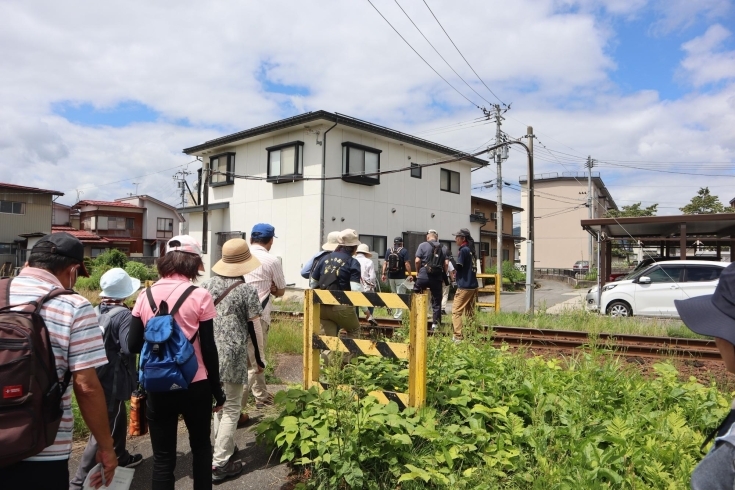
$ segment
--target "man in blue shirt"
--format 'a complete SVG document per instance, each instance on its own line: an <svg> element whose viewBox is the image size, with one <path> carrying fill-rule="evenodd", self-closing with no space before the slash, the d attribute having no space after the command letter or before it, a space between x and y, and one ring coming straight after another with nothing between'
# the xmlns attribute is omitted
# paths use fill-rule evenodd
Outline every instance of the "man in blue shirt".
<svg viewBox="0 0 735 490"><path fill-rule="evenodd" d="M393 248L386 250L385 259L382 270L381 280L385 282L387 277L392 292L399 294L405 294L408 292L406 286L404 285L405 281L413 282L413 277L408 275L411 271L411 265L408 256L408 250L403 247L403 239L400 237L395 237ZM400 319L403 313L403 309L396 309L394 315L394 319Z"/></svg>
<svg viewBox="0 0 735 490"><path fill-rule="evenodd" d="M459 250L456 261L456 273L457 290L454 299L452 309L453 331L454 329L453 341L458 342L463 339L462 328L464 317L470 318L474 317L475 313L476 293L478 288L476 259L473 248L473 242L470 233L468 229L460 229L457 233L453 234Z"/></svg>

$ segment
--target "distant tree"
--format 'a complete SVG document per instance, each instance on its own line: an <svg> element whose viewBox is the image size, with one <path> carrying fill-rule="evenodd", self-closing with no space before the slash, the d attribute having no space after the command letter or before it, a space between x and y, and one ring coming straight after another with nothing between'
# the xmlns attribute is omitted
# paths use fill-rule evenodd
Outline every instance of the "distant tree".
<svg viewBox="0 0 735 490"><path fill-rule="evenodd" d="M636 217L655 216L657 212L657 208L658 204L654 204L650 206L643 208L641 202L636 203L636 204L624 206L619 210L611 209L606 213L606 217Z"/></svg>
<svg viewBox="0 0 735 490"><path fill-rule="evenodd" d="M690 203L679 209L685 214L713 214L726 212L726 208L719 200L718 196L711 195L707 186L699 190L696 196L691 199Z"/></svg>

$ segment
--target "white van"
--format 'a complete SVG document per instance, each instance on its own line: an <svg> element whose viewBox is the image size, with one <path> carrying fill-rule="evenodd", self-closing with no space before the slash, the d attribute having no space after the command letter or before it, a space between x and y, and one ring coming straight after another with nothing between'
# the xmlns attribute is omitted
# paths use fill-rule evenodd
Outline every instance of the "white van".
<svg viewBox="0 0 735 490"><path fill-rule="evenodd" d="M612 316L650 316L679 317L673 301L714 293L722 271L730 263L693 260L681 260L656 263L637 273L634 278L625 279L606 284L602 289L601 300L601 311Z"/></svg>

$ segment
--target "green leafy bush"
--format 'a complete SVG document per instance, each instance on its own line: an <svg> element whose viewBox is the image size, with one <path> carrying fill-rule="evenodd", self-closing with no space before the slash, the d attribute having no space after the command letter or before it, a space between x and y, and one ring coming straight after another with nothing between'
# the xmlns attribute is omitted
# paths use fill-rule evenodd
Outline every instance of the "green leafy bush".
<svg viewBox="0 0 735 490"><path fill-rule="evenodd" d="M525 283L526 277L525 273L516 268L514 263L510 261L504 261L502 266L503 284ZM490 274L497 274L497 265L493 265L485 268L485 273Z"/></svg>
<svg viewBox="0 0 735 490"><path fill-rule="evenodd" d="M128 261L128 258L124 252L116 249L107 249L95 258L93 267L109 266L109 268L125 268Z"/></svg>
<svg viewBox="0 0 735 490"><path fill-rule="evenodd" d="M729 410L729 401L714 383L706 387L692 378L682 382L671 363L655 363L652 380L625 363L593 353L560 360L521 356L483 344L463 343L455 346L449 339L430 339L428 357L427 407L400 411L395 403L381 405L367 393L373 390L407 391L405 363L369 357L332 374L329 382L352 385L351 390L306 391L295 389L277 394L277 402L283 406L281 414L258 425L259 438L281 449L281 459L309 471L310 477L301 488L362 488L369 489L468 488L541 489L614 488L687 488L691 471L703 455L698 448L705 436Z"/></svg>
<svg viewBox="0 0 735 490"><path fill-rule="evenodd" d="M142 281L153 280L158 279L158 273L154 267L148 267L144 264L138 262L132 261L128 261L124 268L127 273L132 277L136 278Z"/></svg>
<svg viewBox="0 0 735 490"><path fill-rule="evenodd" d="M100 280L102 275L113 267L109 265L96 265L89 270L90 274L90 277L79 277L75 285L75 289L97 290L101 289L100 284Z"/></svg>

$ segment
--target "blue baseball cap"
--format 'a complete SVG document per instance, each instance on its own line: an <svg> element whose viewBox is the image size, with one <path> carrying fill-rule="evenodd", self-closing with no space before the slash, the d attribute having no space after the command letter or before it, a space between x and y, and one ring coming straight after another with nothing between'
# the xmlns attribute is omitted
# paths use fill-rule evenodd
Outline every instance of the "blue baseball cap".
<svg viewBox="0 0 735 490"><path fill-rule="evenodd" d="M275 234L275 229L272 225L265 223L258 223L252 228L251 235L252 238L266 238L277 237Z"/></svg>

